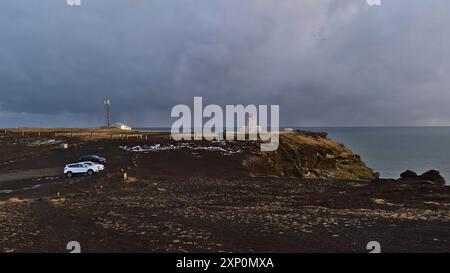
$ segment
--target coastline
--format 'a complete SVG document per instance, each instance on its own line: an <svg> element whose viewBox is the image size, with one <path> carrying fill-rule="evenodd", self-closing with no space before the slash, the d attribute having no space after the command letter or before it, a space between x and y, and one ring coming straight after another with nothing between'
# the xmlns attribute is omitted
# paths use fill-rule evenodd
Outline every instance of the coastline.
<svg viewBox="0 0 450 273"><path fill-rule="evenodd" d="M331 178L309 178L271 174L257 175L254 169L242 163L260 155L256 145L246 142L214 143L206 142L190 143L178 149L162 149L146 152L139 150L126 150L119 147L170 147L175 144L169 140L167 132L150 132L147 138L97 138L82 130L83 135L59 135L57 139L69 144L69 148L63 151L55 144L28 146L38 140L48 140L52 132L22 136L20 132L1 138L0 174L21 173L25 170L39 170L64 166L84 154L100 154L108 159L105 172L92 176L79 176L69 180L61 174L7 181L10 193L0 193L0 252L66 252L64 242L79 240L85 252L219 252L366 252L367 237L382 241L384 252L446 252L450 242L446 231L450 218L450 188L419 182L397 181L377 181ZM301 150L312 155L323 149L331 155L329 148L309 149L327 140L314 135L300 134L300 138L282 149L309 144ZM325 156L322 167L332 169L333 158ZM265 168L279 165L275 158L271 165L269 160L259 162ZM314 162L318 159L296 157L293 162ZM10 185L20 185L26 188L13 189ZM286 154L280 153L281 158L287 162ZM294 164L286 166L284 172L291 169ZM127 173L128 179L124 180L123 172Z"/></svg>

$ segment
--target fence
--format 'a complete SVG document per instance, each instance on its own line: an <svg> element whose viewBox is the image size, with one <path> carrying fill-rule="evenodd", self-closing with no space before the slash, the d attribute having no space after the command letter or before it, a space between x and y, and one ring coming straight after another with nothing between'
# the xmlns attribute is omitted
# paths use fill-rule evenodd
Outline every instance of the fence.
<svg viewBox="0 0 450 273"><path fill-rule="evenodd" d="M40 137L51 138L63 137L78 138L106 139L116 140L115 139L125 140L132 139L143 139L147 140L150 133L145 134L141 133L138 134L134 133L121 133L93 132L87 132L65 131L44 131L34 130L8 129L4 129L0 132L5 136L26 137L35 137L42 138Z"/></svg>

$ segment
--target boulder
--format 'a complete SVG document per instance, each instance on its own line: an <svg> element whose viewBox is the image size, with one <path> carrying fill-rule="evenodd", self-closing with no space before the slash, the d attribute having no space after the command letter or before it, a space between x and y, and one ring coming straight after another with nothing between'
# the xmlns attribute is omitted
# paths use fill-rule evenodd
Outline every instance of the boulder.
<svg viewBox="0 0 450 273"><path fill-rule="evenodd" d="M419 178L429 181L434 182L432 183L440 185L444 185L446 184L446 180L442 177L439 171L435 170L432 170L428 171L419 176Z"/></svg>
<svg viewBox="0 0 450 273"><path fill-rule="evenodd" d="M403 179L417 179L418 177L417 173L414 172L410 170L406 170L406 171L400 174L400 177Z"/></svg>

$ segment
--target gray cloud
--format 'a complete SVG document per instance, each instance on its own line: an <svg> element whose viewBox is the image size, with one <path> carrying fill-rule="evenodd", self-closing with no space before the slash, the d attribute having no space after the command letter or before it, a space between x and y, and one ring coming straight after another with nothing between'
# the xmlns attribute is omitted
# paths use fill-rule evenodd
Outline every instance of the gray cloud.
<svg viewBox="0 0 450 273"><path fill-rule="evenodd" d="M206 103L224 104L229 103L280 104L282 125L450 125L450 111L446 104L450 99L449 81L450 32L449 27L450 2L446 0L423 1L419 0L385 0L382 7L369 7L364 0L140 0L82 0L82 7L68 7L63 0L8 0L1 3L0 16L0 126L69 126L95 126L102 123L102 102L105 97L112 99L113 118L137 126L170 126L170 108L177 103L192 104L193 95L203 95Z"/></svg>

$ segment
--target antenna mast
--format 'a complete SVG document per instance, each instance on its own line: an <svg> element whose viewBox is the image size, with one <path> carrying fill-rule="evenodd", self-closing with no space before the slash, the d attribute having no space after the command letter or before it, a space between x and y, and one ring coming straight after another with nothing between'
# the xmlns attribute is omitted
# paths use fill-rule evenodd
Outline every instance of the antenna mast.
<svg viewBox="0 0 450 273"><path fill-rule="evenodd" d="M105 126L109 128L110 126L110 115L109 113L110 101L109 99L105 99L104 101L105 111Z"/></svg>

